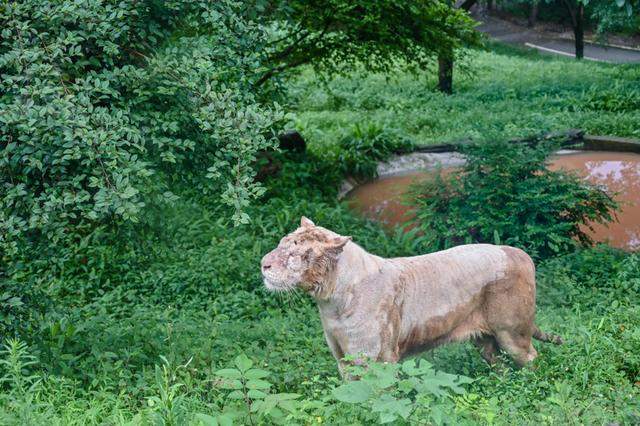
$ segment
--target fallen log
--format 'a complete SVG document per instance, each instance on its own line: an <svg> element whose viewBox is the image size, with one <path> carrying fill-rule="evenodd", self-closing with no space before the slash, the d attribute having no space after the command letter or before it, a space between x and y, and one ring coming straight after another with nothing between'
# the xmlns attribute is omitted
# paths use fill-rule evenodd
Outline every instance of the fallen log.
<svg viewBox="0 0 640 426"><path fill-rule="evenodd" d="M533 146L543 141L555 140L559 143L561 147L570 147L584 142L584 131L579 129L570 129L565 131L549 132L539 135L535 135L522 138L511 139L510 142L515 143L524 143L528 145ZM463 147L473 142L470 138L443 144L429 145L418 145L412 152L436 153L458 151Z"/></svg>
<svg viewBox="0 0 640 426"><path fill-rule="evenodd" d="M584 135L584 144L583 149L588 150L613 151L624 152L635 152L640 153L640 140L636 139L626 138L611 136L606 136Z"/></svg>

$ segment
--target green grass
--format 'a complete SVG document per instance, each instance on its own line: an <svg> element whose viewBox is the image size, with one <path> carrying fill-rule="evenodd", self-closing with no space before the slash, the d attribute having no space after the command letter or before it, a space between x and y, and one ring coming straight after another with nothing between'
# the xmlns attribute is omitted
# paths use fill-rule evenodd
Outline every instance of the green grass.
<svg viewBox="0 0 640 426"><path fill-rule="evenodd" d="M156 243L157 257L143 270L133 273L115 289L81 307L69 310L63 318L45 320L40 334L44 342L29 349L41 358L34 373L46 378L33 394L6 393L0 400L0 422L4 424L48 423L73 424L121 423L130 421L145 424L161 411L159 406L148 407L147 399L161 395L164 389L154 370L164 356L175 373L172 384L182 384L177 394L183 397L180 407L188 413L212 413L223 404L225 392L212 385L216 369L232 366L234 356L244 352L263 368L273 372L274 391L299 393L310 399L325 396L339 381L335 363L325 343L316 307L307 297L279 298L264 291L256 266L262 254L276 244L279 236L294 228L300 213L308 214L321 224L353 235L355 240L371 251L387 256L416 254L410 240L400 235L389 237L373 225L352 218L346 210L317 200L296 203L290 198L288 212L283 214L281 200L269 202L261 211L254 211L255 226L231 231L210 218L196 219L204 213L196 206L185 206L172 212L177 219L170 243ZM476 380L454 402L459 417L474 422L504 424L601 424L616 420L633 425L640 413L640 345L640 310L637 303L640 292L640 258L606 250L593 250L546 262L539 270L538 324L546 330L561 334L567 342L563 346L536 343L540 354L535 370L515 370L506 357L503 371L489 368L471 344L447 345L424 355L439 370L468 376ZM364 414L344 408L336 414L362 420ZM141 253L136 253L117 260L133 262ZM63 283L72 287L84 285L80 279ZM339 424L340 416L326 419L330 424Z"/></svg>
<svg viewBox="0 0 640 426"><path fill-rule="evenodd" d="M436 86L435 73L431 72L416 76L401 72L390 76L380 75L358 75L335 78L323 84L311 70L306 70L293 84L292 95L297 107L297 126L310 140L319 145L332 145L357 124L375 123L397 131L420 144L440 143L468 138L483 139L488 134L515 137L574 128L581 128L592 134L640 137L640 67L631 65L624 66L604 64L544 56L504 46L496 45L493 51L470 51L464 71L456 70L454 77L454 96L446 96L432 89Z"/></svg>
<svg viewBox="0 0 640 426"><path fill-rule="evenodd" d="M317 223L351 236L365 248L384 257L419 254L418 243L402 233L386 235L378 225L356 218L334 199L338 179L329 155L323 160L301 157L288 162L282 175L269 180L265 201L248 209L253 224L234 228L217 207L204 197L185 194L178 204L150 215L145 232L98 235L90 246L81 246L56 268L42 269L45 258L16 268L14 278L24 283L44 283L58 310L31 322L27 348L19 350L23 357L0 356L0 424L183 424L195 421L195 414L215 414L228 402L214 372L232 366L235 356L245 352L259 367L271 371L272 391L299 393L307 405L297 424L370 424L369 412L329 399L331 389L340 383L336 365L325 343L316 306L303 294L282 298L264 291L258 268L260 257L275 246L281 236L295 228L302 214L311 217ZM515 370L506 357L504 369L490 369L470 344L449 345L423 355L439 370L473 378L465 393L448 399L447 424L638 424L640 420L640 256L601 248L579 252L539 264L538 324L545 330L561 334L567 343L562 346L535 343L540 355L533 369ZM457 94L447 98L431 90L435 80L399 75L387 82L382 76L357 76L332 80L327 88L318 87L314 76L307 70L293 87L299 125L311 142L311 152L322 153L357 123L373 123L411 136L416 142L425 143L491 134L514 136L580 126L591 132L639 136L640 113L626 96L640 78L640 69L548 59L500 48L495 52L474 52L470 63L472 74L456 80ZM35 364L20 366L32 354Z"/></svg>

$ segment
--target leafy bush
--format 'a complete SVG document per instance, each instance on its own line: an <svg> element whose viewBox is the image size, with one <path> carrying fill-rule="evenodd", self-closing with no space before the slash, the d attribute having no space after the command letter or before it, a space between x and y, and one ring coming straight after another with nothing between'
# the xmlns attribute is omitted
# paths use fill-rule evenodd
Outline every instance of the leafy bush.
<svg viewBox="0 0 640 426"><path fill-rule="evenodd" d="M139 234L131 234L132 223L141 229L152 226L158 212L177 199L183 186L206 195L216 204L228 207L217 212L237 223L247 222L246 206L265 191L261 184L254 181L256 153L276 146L273 133L284 116L277 104L266 105L251 85L263 72L260 66L261 48L267 40L267 29L247 17L242 4L232 0L216 2L200 1L152 2L87 0L83 1L36 1L10 2L0 6L0 202L0 335L24 334L49 307L49 298L43 294L51 282L40 277L60 271L96 272L79 289L63 289L91 297L103 289L88 288L106 276L126 275L125 267L105 263L106 254L123 248L120 240L132 239L148 247Z"/></svg>
<svg viewBox="0 0 640 426"><path fill-rule="evenodd" d="M84 275L80 268L41 278L52 282L50 290L65 310L46 317L28 337L29 347L22 357L37 356L39 362L23 368L0 365L0 377L4 378L0 395L0 424L13 425L47 423L74 424L142 424L192 421L206 423L239 408L238 419L249 413L269 425L275 418L265 411L250 411L249 407L267 397L244 402L226 397L235 389L225 389L219 369L239 369L234 358L243 351L257 369L271 373L262 379L270 384L267 394L298 394L295 413L282 409L287 423L376 423L386 408L380 399L386 392L396 399L410 399L413 412L408 422L423 415L436 425L438 412L446 409L443 423L512 425L514 417L529 424L636 422L640 413L639 400L637 343L640 314L638 306L640 274L638 256L603 248L584 250L538 264L538 309L536 322L544 329L561 334L567 342L562 346L535 344L539 354L535 370L489 369L471 344L450 344L420 356L416 369L423 358L434 366L424 376L425 386L444 372L474 378L462 394L448 391L445 397L419 396L416 389L405 394L401 382L410 378L401 365L379 367L397 369L397 380L387 388L373 384L371 398L361 403L337 402L333 389L342 386L334 360L324 339L316 305L297 294L281 300L264 291L257 266L261 256L298 223L300 214L309 214L317 223L354 236L354 240L373 253L388 256L423 254L421 246L401 233L387 236L378 226L353 217L347 209L291 176L266 184L281 185L278 196L248 210L254 219L248 227L232 228L204 200L178 204L163 212L162 232L146 234L150 245L138 248L136 240L123 254L97 248ZM12 370L41 381L27 394L15 391ZM287 173L301 170L304 178L311 166L291 163ZM122 270L100 267L123 262ZM3 352L2 360L18 358ZM374 402L380 411L372 412Z"/></svg>
<svg viewBox="0 0 640 426"><path fill-rule="evenodd" d="M170 183L187 180L202 191L213 194L235 210L235 221L247 222L242 212L249 200L263 193L259 185L252 180L255 155L259 150L275 146L270 130L283 116L277 107L263 107L250 85L259 73L260 48L266 41L266 29L246 18L241 4L231 0L216 2L150 2L88 1L30 1L5 3L0 10L2 37L0 44L0 107L4 113L0 116L0 246L5 262L21 245L44 236L49 242L74 241L101 223L138 222L144 206L176 198L169 192Z"/></svg>
<svg viewBox="0 0 640 426"><path fill-rule="evenodd" d="M44 289L43 281L40 277L32 276L15 279L3 279L0 274L0 334L7 337L12 336L24 335L34 331L41 322L45 314L51 309L52 303L51 296Z"/></svg>
<svg viewBox="0 0 640 426"><path fill-rule="evenodd" d="M245 211L250 201L262 195L264 188L254 180L256 152L276 147L273 132L285 117L275 100L280 93L277 84L264 87L263 83L286 70L308 63L329 72L354 68L363 64L369 69L388 70L402 57L410 68L425 67L440 49L451 49L479 40L469 16L440 2L361 1L357 5L342 1L324 3L302 0L288 2L192 1L43 1L9 2L0 9L1 40L0 45L0 124L0 244L5 260L33 241L73 244L100 224L116 225L144 220L144 207L175 200L176 184L187 184L230 208L235 225L250 220Z"/></svg>
<svg viewBox="0 0 640 426"><path fill-rule="evenodd" d="M399 364L379 363L369 363L364 367L355 365L347 368L346 373L360 379L339 386L332 391L334 397L343 403L359 405L369 414L364 420L371 423L376 422L382 424L404 420L410 424L414 421L429 419L435 424L441 424L455 406L448 397L452 394L463 395L465 390L461 386L472 382L469 378L435 371L430 363L425 360L416 361L412 359Z"/></svg>
<svg viewBox="0 0 640 426"><path fill-rule="evenodd" d="M348 175L364 179L372 178L377 176L376 170L378 162L388 160L392 155L410 151L413 145L409 139L398 134L375 125L369 125L363 128L360 125L356 125L350 134L341 139L338 146L338 156L337 161L340 166L342 173Z"/></svg>
<svg viewBox="0 0 640 426"><path fill-rule="evenodd" d="M591 185L575 175L563 172L551 171L546 168L546 160L553 146L541 144L534 148L525 145L506 142L493 142L473 145L466 149L467 162L462 170L445 177L439 174L419 187L416 202L418 206L416 221L425 235L426 240L436 248L441 249L462 243L481 242L512 245L523 248L533 257L545 257L567 252L575 248L577 242L588 245L593 242L582 228L592 223L605 223L612 220L612 212L618 205L602 189Z"/></svg>
<svg viewBox="0 0 640 426"><path fill-rule="evenodd" d="M362 375L362 380L325 388L320 394L311 397L296 393L275 391L271 372L257 366L244 353L233 359L233 367L209 371L205 377L214 391L209 402L199 401L189 394L194 391L203 394L204 388L193 388L193 382L198 379L196 370L189 366L191 361L175 366L165 357L161 356L161 365L154 365L153 382L147 390L146 407L133 418L133 424L161 424L170 425L191 424L220 425L243 424L284 424L317 422L344 423L346 418L356 422L372 422L387 423L400 420L431 419L440 424L448 416L447 411L456 407L450 397L464 395L463 385L472 381L467 378L438 372L426 361L407 361L402 364L383 364L370 362L365 372L362 368L353 368L353 372ZM46 416L55 417L48 404L38 404L39 394L47 391L47 386L58 385L55 380L32 372L38 362L24 342L9 339L0 352L0 384L4 384L5 393L0 398L0 418L5 422L41 423ZM3 404L10 408L8 413L2 411ZM335 406L338 401L346 404Z"/></svg>
<svg viewBox="0 0 640 426"><path fill-rule="evenodd" d="M281 393L269 392L272 385L267 379L272 374L268 371L254 367L253 361L243 354L234 359L235 368L228 368L219 370L214 373L218 378L215 383L216 388L230 391L225 395L226 402L222 412L213 418L220 423L237 420L243 424L260 424L268 420L277 424L286 424L291 421L309 419L309 415L304 412L310 409L317 410L325 406L319 401L300 401L301 394L291 393ZM199 414L200 418L207 415Z"/></svg>

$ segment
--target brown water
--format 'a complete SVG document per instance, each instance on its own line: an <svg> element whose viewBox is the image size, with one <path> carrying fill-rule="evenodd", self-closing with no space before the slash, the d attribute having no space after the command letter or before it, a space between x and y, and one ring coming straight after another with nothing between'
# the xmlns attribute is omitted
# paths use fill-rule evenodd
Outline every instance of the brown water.
<svg viewBox="0 0 640 426"><path fill-rule="evenodd" d="M553 170L563 169L576 171L588 181L605 186L611 194L616 193L615 199L621 204L621 209L617 214L618 222L611 223L607 226L595 224L594 231L585 230L595 241L608 243L615 247L633 250L640 250L640 155L632 153L606 152L579 152L553 156L548 167ZM406 194L411 184L433 176L433 173L418 172L405 175L384 177L358 187L347 195L352 208L367 217L381 222L387 226L400 225L410 220L413 214L406 200Z"/></svg>

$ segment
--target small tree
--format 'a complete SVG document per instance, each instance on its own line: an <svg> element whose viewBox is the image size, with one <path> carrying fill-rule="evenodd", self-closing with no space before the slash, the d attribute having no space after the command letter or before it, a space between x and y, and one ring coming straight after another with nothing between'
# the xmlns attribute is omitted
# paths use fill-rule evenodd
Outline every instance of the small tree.
<svg viewBox="0 0 640 426"><path fill-rule="evenodd" d="M453 74L454 58L455 54L453 49L450 49L441 51L438 57L438 88L442 93L451 94L453 91ZM465 0L460 3L452 6L455 10L461 10L467 12L473 7L477 0Z"/></svg>
<svg viewBox="0 0 640 426"><path fill-rule="evenodd" d="M513 245L525 249L531 256L544 257L568 251L578 243L591 244L591 240L583 229L591 223L604 223L612 219L612 212L618 205L601 189L585 183L582 179L570 174L547 170L546 162L551 146L529 147L525 145L506 142L495 142L471 146L466 149L467 163L462 170L417 186L416 202L418 206L416 220L431 249L443 249L463 243L489 243Z"/></svg>
<svg viewBox="0 0 640 426"><path fill-rule="evenodd" d="M464 11L450 7L445 1L399 0L299 0L284 1L274 0L269 6L256 12L269 11L265 19L270 19L277 30L267 56L268 69L256 84L262 84L275 75L302 64L311 64L319 71L340 72L360 66L372 71L387 72L402 63L412 69L423 69L432 64L435 56L446 55L464 44L476 44L479 40L479 34L473 30L474 22Z"/></svg>

